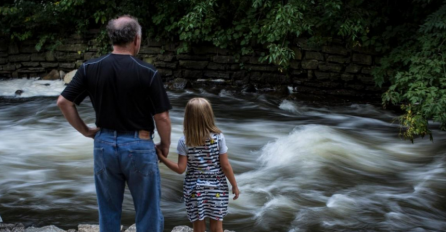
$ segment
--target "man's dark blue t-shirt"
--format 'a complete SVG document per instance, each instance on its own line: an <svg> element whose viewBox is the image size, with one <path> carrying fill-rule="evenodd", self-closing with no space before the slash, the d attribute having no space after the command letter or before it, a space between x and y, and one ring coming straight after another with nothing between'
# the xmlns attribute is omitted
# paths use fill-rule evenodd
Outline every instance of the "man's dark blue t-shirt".
<svg viewBox="0 0 446 232"><path fill-rule="evenodd" d="M154 66L137 59L130 55L108 54L108 55L95 59L90 60L82 65L78 70L76 74L61 95L67 99L79 105L87 95L91 100L96 113L96 123L97 127L120 131L146 130L153 133L154 128L153 115L167 111L171 108L170 102L168 98L162 82L161 76Z"/></svg>

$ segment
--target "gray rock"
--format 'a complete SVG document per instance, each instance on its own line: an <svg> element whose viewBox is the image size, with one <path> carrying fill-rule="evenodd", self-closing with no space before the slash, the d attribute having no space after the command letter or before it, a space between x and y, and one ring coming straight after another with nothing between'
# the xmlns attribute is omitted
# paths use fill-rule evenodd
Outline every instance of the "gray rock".
<svg viewBox="0 0 446 232"><path fill-rule="evenodd" d="M177 59L180 60L208 60L208 57L204 55L194 55L196 56L185 54L179 54L178 56L177 54Z"/></svg>
<svg viewBox="0 0 446 232"><path fill-rule="evenodd" d="M43 53L35 53L31 54L31 61L46 61L45 54Z"/></svg>
<svg viewBox="0 0 446 232"><path fill-rule="evenodd" d="M64 75L63 79L65 84L66 84L70 83L75 74L76 74L77 70L72 70L72 71Z"/></svg>
<svg viewBox="0 0 446 232"><path fill-rule="evenodd" d="M18 224L14 224L0 223L0 232L25 232L25 228L23 224L19 223Z"/></svg>
<svg viewBox="0 0 446 232"><path fill-rule="evenodd" d="M37 228L31 227L26 229L25 232L65 232L65 230L63 230L55 226L51 225L50 226L46 226L41 228Z"/></svg>
<svg viewBox="0 0 446 232"><path fill-rule="evenodd" d="M41 66L46 69L47 68L57 68L59 65L59 63L41 63Z"/></svg>
<svg viewBox="0 0 446 232"><path fill-rule="evenodd" d="M247 70L250 70L264 72L275 72L279 69L277 67L265 65L248 65L246 66L245 66Z"/></svg>
<svg viewBox="0 0 446 232"><path fill-rule="evenodd" d="M78 226L78 232L100 232L99 227L99 225L82 224L81 224L79 225ZM120 230L122 230L122 225L121 228Z"/></svg>
<svg viewBox="0 0 446 232"><path fill-rule="evenodd" d="M203 74L203 72L202 71L194 70L182 70L181 76L185 78L192 79L197 79L202 78Z"/></svg>
<svg viewBox="0 0 446 232"><path fill-rule="evenodd" d="M291 50L293 50L295 54L295 55L294 59L297 60L302 60L302 52L300 48L296 47L292 47Z"/></svg>
<svg viewBox="0 0 446 232"><path fill-rule="evenodd" d="M74 63L61 63L59 66L59 68L68 69L72 69L76 67L76 64Z"/></svg>
<svg viewBox="0 0 446 232"><path fill-rule="evenodd" d="M158 60L166 62L170 62L176 57L172 54L161 54L156 57L157 59Z"/></svg>
<svg viewBox="0 0 446 232"><path fill-rule="evenodd" d="M154 62L154 66L158 68L163 68L176 69L178 64L177 62L172 63L160 61L156 61L158 62Z"/></svg>
<svg viewBox="0 0 446 232"><path fill-rule="evenodd" d="M212 61L207 67L208 69L215 70L224 70L228 69L228 65L213 63Z"/></svg>
<svg viewBox="0 0 446 232"><path fill-rule="evenodd" d="M254 85L250 84L247 84L243 86L242 92L247 93L253 93L257 91Z"/></svg>
<svg viewBox="0 0 446 232"><path fill-rule="evenodd" d="M95 57L95 53L93 52L87 52L85 53L84 54L84 60L89 60Z"/></svg>
<svg viewBox="0 0 446 232"><path fill-rule="evenodd" d="M169 89L174 90L182 90L187 88L191 88L192 86L190 82L190 81L187 80L182 78L175 78L169 85Z"/></svg>
<svg viewBox="0 0 446 232"><path fill-rule="evenodd" d="M45 57L46 61L54 61L56 60L53 52L51 51L49 51L45 53Z"/></svg>
<svg viewBox="0 0 446 232"><path fill-rule="evenodd" d="M157 47L148 47L144 46L143 48L142 46L139 52L141 54L160 54L161 52L161 48Z"/></svg>
<svg viewBox="0 0 446 232"><path fill-rule="evenodd" d="M125 230L125 232L136 232L136 225L134 224L130 226L130 227Z"/></svg>
<svg viewBox="0 0 446 232"><path fill-rule="evenodd" d="M180 61L180 67L194 69L205 69L209 62L207 61L182 61L184 60Z"/></svg>
<svg viewBox="0 0 446 232"><path fill-rule="evenodd" d="M322 49L322 50L324 53L333 54L344 55L348 55L348 50L345 48L341 46L324 46Z"/></svg>
<svg viewBox="0 0 446 232"><path fill-rule="evenodd" d="M340 64L348 63L350 62L350 58L348 57L337 56L331 55L332 56L328 56L327 60L328 62L337 63L342 63Z"/></svg>
<svg viewBox="0 0 446 232"><path fill-rule="evenodd" d="M15 93L16 96L19 96L25 91L21 90L16 90ZM0 222L1 222L1 221L0 220Z"/></svg>
<svg viewBox="0 0 446 232"><path fill-rule="evenodd" d="M318 65L318 61L316 60L303 60L301 64L303 69L317 69Z"/></svg>
<svg viewBox="0 0 446 232"><path fill-rule="evenodd" d="M321 72L317 71L315 71L315 75L317 79L322 80L329 79L330 77L330 73Z"/></svg>
<svg viewBox="0 0 446 232"><path fill-rule="evenodd" d="M172 232L193 232L193 229L187 226L177 226L173 228Z"/></svg>
<svg viewBox="0 0 446 232"><path fill-rule="evenodd" d="M218 63L234 63L236 62L234 57L232 56L214 56L213 58L213 62Z"/></svg>
<svg viewBox="0 0 446 232"><path fill-rule="evenodd" d="M351 74L342 74L341 77L342 80L345 81L350 81L354 80L355 76Z"/></svg>
<svg viewBox="0 0 446 232"><path fill-rule="evenodd" d="M87 46L84 44L63 44L65 45L61 45L56 48L57 51L76 52L82 51L86 50Z"/></svg>
<svg viewBox="0 0 446 232"><path fill-rule="evenodd" d="M375 84L374 78L373 76L359 75L358 76L358 80L365 84Z"/></svg>
<svg viewBox="0 0 446 232"><path fill-rule="evenodd" d="M323 55L321 54L323 53L315 52L314 52L309 51L305 52L305 58L303 59L308 60L318 60L323 61L324 59Z"/></svg>
<svg viewBox="0 0 446 232"><path fill-rule="evenodd" d="M64 79L64 78L66 74L64 71L60 70L59 73L60 78L63 79Z"/></svg>
<svg viewBox="0 0 446 232"><path fill-rule="evenodd" d="M207 77L217 79L229 79L229 73L223 72L207 71L208 72L204 72L204 76Z"/></svg>
<svg viewBox="0 0 446 232"><path fill-rule="evenodd" d="M53 70L42 78L42 80L58 80L60 79L59 72L57 70L53 69Z"/></svg>
<svg viewBox="0 0 446 232"><path fill-rule="evenodd" d="M371 65L372 63L372 56L368 55L360 54L353 54L352 59L353 62L355 63L367 65Z"/></svg>
<svg viewBox="0 0 446 232"><path fill-rule="evenodd" d="M358 73L361 69L362 67L358 65L354 64L351 64L347 66L345 72L350 73Z"/></svg>
<svg viewBox="0 0 446 232"><path fill-rule="evenodd" d="M334 72L341 72L342 68L342 66L340 65L327 63L325 64L319 64L319 66L318 66L321 71Z"/></svg>
<svg viewBox="0 0 446 232"><path fill-rule="evenodd" d="M28 55L21 54L19 55L13 55L8 57L9 61L14 62L30 61L31 57L32 56Z"/></svg>
<svg viewBox="0 0 446 232"><path fill-rule="evenodd" d="M22 65L25 67L38 67L39 66L39 62L22 62Z"/></svg>
<svg viewBox="0 0 446 232"><path fill-rule="evenodd" d="M171 76L173 75L173 71L169 69L158 69L158 71L163 77L167 76Z"/></svg>
<svg viewBox="0 0 446 232"><path fill-rule="evenodd" d="M20 52L16 43L15 42L11 42L9 47L8 48L8 53L11 54L19 54Z"/></svg>

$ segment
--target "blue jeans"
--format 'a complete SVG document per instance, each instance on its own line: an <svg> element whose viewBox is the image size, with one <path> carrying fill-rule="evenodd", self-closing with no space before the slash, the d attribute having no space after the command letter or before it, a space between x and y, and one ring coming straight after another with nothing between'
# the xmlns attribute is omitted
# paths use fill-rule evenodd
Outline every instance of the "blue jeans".
<svg viewBox="0 0 446 232"><path fill-rule="evenodd" d="M99 205L99 223L101 232L120 232L123 196L126 182L132 195L136 213L136 227L138 232L162 232L164 228L164 218L161 211L160 206L161 187L160 186L160 175L158 167L158 159L155 150L155 146L152 139L144 140L139 138L138 132L119 132L105 129L101 129L96 135L94 141L94 171L98 205Z"/></svg>

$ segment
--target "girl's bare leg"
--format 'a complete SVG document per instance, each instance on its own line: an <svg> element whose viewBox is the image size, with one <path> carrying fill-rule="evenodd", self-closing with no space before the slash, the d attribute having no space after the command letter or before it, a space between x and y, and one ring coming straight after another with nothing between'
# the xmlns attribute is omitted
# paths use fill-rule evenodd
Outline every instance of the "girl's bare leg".
<svg viewBox="0 0 446 232"><path fill-rule="evenodd" d="M206 228L205 221L203 220L198 220L193 222L193 232L205 232Z"/></svg>
<svg viewBox="0 0 446 232"><path fill-rule="evenodd" d="M222 223L223 223L222 221L210 219L210 226L211 232L223 232L223 227Z"/></svg>

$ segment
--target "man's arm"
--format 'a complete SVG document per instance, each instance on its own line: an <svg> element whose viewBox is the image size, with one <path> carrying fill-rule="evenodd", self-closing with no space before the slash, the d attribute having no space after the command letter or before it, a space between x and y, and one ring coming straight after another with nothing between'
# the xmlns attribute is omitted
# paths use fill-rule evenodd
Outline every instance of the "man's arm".
<svg viewBox="0 0 446 232"><path fill-rule="evenodd" d="M156 114L153 116L155 121L157 130L161 140L160 144L157 145L157 148L160 149L164 156L167 157L169 152L169 148L171 143L171 123L168 110L164 112Z"/></svg>
<svg viewBox="0 0 446 232"><path fill-rule="evenodd" d="M74 103L68 100L64 97L60 95L57 102L57 105L60 109L67 120L75 129L86 137L94 138L95 135L99 128L89 128L85 123L80 117Z"/></svg>

